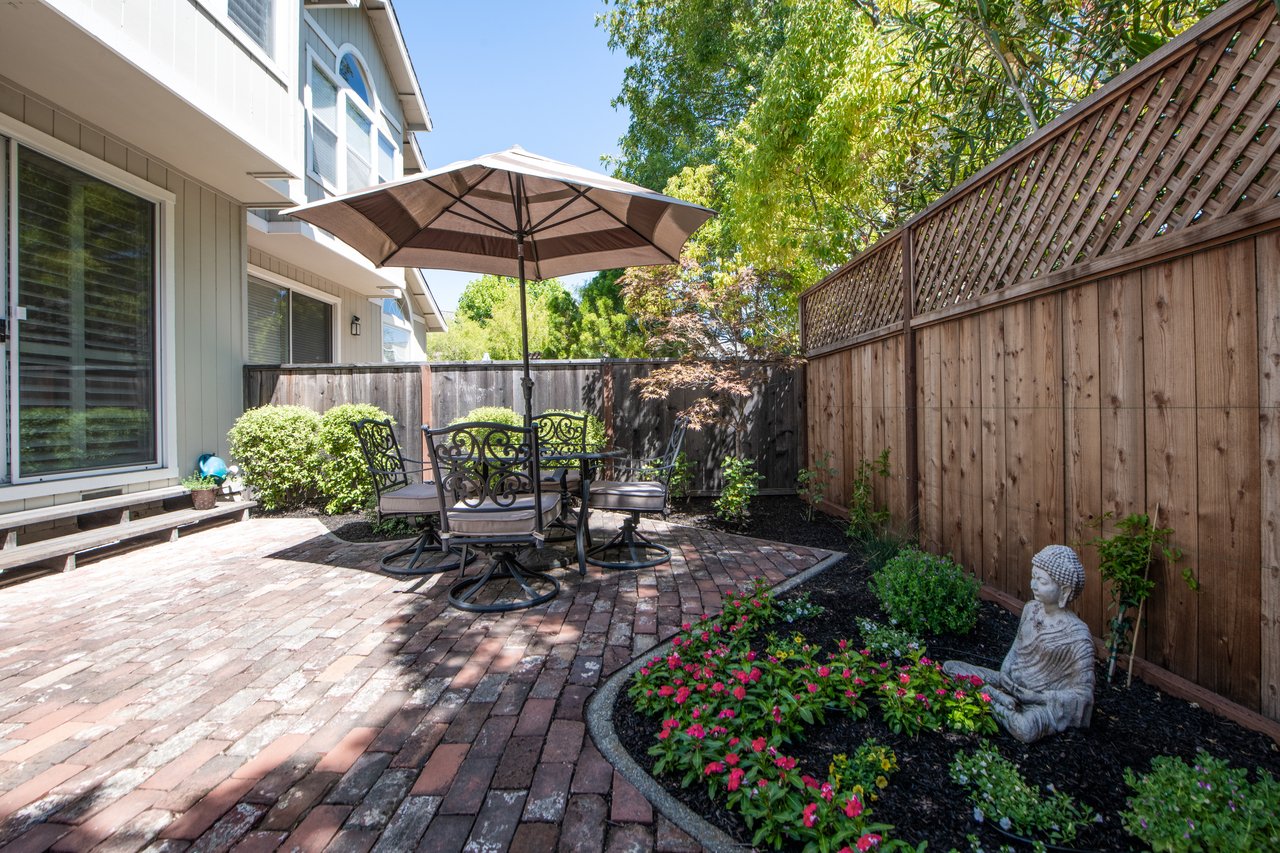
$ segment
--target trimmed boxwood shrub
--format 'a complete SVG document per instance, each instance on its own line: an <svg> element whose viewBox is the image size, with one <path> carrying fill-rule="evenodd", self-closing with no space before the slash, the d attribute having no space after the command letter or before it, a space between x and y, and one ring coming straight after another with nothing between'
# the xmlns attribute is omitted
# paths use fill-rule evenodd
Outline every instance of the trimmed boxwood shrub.
<svg viewBox="0 0 1280 853"><path fill-rule="evenodd" d="M320 488L325 501L325 512L333 514L362 509L371 503L374 497L374 489L353 426L355 422L364 419L385 420L390 416L378 407L370 404L341 404L328 410L321 418L319 437L322 454Z"/></svg>
<svg viewBox="0 0 1280 853"><path fill-rule="evenodd" d="M577 417L587 415L587 430L586 443L588 452L597 452L605 447L605 431L603 423L599 418L587 412L570 410L549 410L543 414L565 414Z"/></svg>
<svg viewBox="0 0 1280 853"><path fill-rule="evenodd" d="M890 559L873 575L871 587L886 614L899 626L913 633L967 633L973 630L977 620L979 582L950 558L931 554L909 547Z"/></svg>
<svg viewBox="0 0 1280 853"><path fill-rule="evenodd" d="M305 506L316 499L320 477L320 415L305 407L289 405L283 406L267 405L246 411L234 424L228 434L230 454L239 463L245 484L264 509L272 510Z"/></svg>

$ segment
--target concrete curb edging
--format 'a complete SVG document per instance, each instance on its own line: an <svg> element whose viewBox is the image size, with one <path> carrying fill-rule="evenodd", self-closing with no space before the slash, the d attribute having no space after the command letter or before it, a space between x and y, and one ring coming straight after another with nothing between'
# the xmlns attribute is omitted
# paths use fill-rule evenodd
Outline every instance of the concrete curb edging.
<svg viewBox="0 0 1280 853"><path fill-rule="evenodd" d="M586 717L587 727L597 748L618 773L635 787L655 808L706 849L715 853L740 853L753 848L739 843L686 806L670 794L635 762L622 745L612 724L614 706L625 683L653 656L668 654L673 642L669 639L648 650L609 677L589 700ZM832 552L813 566L785 580L769 590L769 595L774 597L791 590L823 572L846 557L846 553Z"/></svg>

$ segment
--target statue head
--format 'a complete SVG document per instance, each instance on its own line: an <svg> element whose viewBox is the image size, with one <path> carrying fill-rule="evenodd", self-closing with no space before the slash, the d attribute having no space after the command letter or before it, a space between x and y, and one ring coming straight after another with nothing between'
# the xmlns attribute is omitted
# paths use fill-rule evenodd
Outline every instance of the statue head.
<svg viewBox="0 0 1280 853"><path fill-rule="evenodd" d="M1032 568L1042 570L1059 588L1058 606L1063 607L1082 593L1085 582L1084 568L1076 552L1070 547L1063 545L1049 545L1039 551L1032 559Z"/></svg>

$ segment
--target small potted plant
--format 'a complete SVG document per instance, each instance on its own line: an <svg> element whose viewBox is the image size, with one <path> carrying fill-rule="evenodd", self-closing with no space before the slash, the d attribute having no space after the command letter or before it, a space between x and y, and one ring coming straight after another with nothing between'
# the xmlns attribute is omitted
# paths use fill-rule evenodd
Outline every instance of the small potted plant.
<svg viewBox="0 0 1280 853"><path fill-rule="evenodd" d="M193 472L182 480L182 486L188 489L191 493L194 509L205 510L211 509L215 506L217 490L219 486L217 478L197 472Z"/></svg>

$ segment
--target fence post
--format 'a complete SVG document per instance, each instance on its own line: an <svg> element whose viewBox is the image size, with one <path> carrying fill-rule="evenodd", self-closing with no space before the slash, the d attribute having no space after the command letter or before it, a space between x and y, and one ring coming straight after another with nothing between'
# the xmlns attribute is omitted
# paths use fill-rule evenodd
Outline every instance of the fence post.
<svg viewBox="0 0 1280 853"><path fill-rule="evenodd" d="M912 536L918 539L919 529L919 483L917 385L917 366L915 336L912 321L914 310L914 229L908 225L902 232L903 333L904 430L906 443L905 458L905 491L908 529Z"/></svg>

